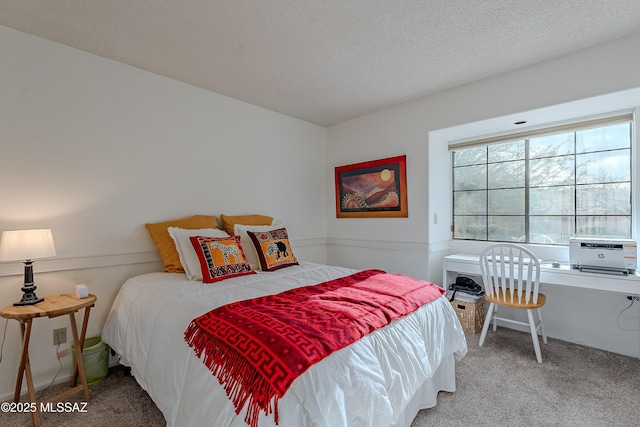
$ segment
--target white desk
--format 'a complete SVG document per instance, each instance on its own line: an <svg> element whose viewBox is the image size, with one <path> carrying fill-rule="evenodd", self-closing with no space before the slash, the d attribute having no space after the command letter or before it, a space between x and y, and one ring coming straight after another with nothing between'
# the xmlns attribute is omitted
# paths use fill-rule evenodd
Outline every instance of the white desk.
<svg viewBox="0 0 640 427"><path fill-rule="evenodd" d="M576 269L571 269L568 264L556 267L546 264L541 265L540 283L545 284L614 292L629 295L640 295L640 277L638 273L631 275L615 275L603 273L582 272ZM479 264L479 256L475 255L456 254L444 257L443 270L443 286L447 287L454 282L458 274L464 275L481 276Z"/></svg>

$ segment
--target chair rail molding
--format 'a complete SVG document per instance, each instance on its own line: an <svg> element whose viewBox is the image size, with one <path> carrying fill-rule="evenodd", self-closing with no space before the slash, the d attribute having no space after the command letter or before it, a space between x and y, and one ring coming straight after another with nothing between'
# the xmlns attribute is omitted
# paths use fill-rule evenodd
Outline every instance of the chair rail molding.
<svg viewBox="0 0 640 427"><path fill-rule="evenodd" d="M36 267L38 273L62 271L108 267L148 263L159 262L162 260L156 250L143 252L81 256L58 257L36 260ZM18 261L0 262L0 277L20 275L24 275L24 266L22 262ZM294 247L307 247L322 246L326 244L326 239L322 238L304 238L302 239L292 239L291 242Z"/></svg>
<svg viewBox="0 0 640 427"><path fill-rule="evenodd" d="M146 263L160 262L160 258L157 252L153 251L147 252L98 255L71 257L59 257L48 259L37 260L35 265L38 273L84 269ZM24 267L22 262L6 262L0 264L0 277L7 276L20 275L24 274Z"/></svg>
<svg viewBox="0 0 640 427"><path fill-rule="evenodd" d="M352 247L385 250L407 251L416 252L429 252L429 244L425 242L395 241L370 240L364 239L332 238L327 238L327 246L333 246Z"/></svg>

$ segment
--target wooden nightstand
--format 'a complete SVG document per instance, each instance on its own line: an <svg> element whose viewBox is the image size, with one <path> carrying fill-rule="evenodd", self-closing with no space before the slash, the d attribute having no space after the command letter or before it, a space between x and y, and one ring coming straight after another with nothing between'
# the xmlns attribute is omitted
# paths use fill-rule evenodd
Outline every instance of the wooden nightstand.
<svg viewBox="0 0 640 427"><path fill-rule="evenodd" d="M74 294L58 294L44 297L44 301L34 305L20 306L8 306L0 311L0 316L10 319L14 319L20 322L22 341L22 354L17 377L14 395L14 402L19 402L23 376L26 375L29 400L34 405L36 410L32 412L33 426L39 426L39 417L38 412L40 408L36 400L29 360L28 350L32 324L33 319L39 317L47 317L51 318L69 314L76 355L76 361L71 386L72 388L48 400L47 402L56 402L83 390L85 401L89 401L90 397L85 374L83 360L81 356L91 307L95 306L96 296L91 294L86 298L80 299ZM85 310L80 336L78 332L75 317L75 313L84 308ZM76 386L78 374L80 378L81 384Z"/></svg>

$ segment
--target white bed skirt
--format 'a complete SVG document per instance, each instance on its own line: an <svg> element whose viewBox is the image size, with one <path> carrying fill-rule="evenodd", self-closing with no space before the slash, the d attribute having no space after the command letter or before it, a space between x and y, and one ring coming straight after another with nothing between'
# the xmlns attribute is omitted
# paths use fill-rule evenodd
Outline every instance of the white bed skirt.
<svg viewBox="0 0 640 427"><path fill-rule="evenodd" d="M440 365L434 374L432 378L426 380L422 387L418 390L399 417L393 427L410 427L416 416L420 410L435 407L437 402L437 396L440 391L455 392L456 388L455 375L455 359L454 355L450 355L443 358Z"/></svg>

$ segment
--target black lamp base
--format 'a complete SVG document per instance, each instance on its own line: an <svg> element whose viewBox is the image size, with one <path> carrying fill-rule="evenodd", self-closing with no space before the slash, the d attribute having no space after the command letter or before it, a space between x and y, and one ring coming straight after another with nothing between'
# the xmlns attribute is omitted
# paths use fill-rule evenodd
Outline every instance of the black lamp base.
<svg viewBox="0 0 640 427"><path fill-rule="evenodd" d="M15 306L20 306L33 305L45 300L42 298L38 298L35 292L36 286L32 284L26 284L20 289L23 291L23 295L20 301L13 304Z"/></svg>
<svg viewBox="0 0 640 427"><path fill-rule="evenodd" d="M24 276L25 282L21 290L23 291L23 295L20 301L13 304L14 306L18 306L33 305L45 300L42 298L38 298L35 292L36 288L33 282L33 271L32 267L33 263L33 259L24 261L25 269L25 274Z"/></svg>

